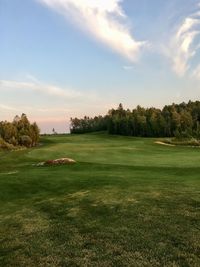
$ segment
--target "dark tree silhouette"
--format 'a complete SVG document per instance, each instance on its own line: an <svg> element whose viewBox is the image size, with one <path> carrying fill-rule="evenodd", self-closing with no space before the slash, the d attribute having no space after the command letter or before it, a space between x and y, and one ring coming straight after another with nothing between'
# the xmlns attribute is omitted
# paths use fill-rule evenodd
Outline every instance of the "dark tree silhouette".
<svg viewBox="0 0 200 267"><path fill-rule="evenodd" d="M172 136L181 137L188 137L192 136L200 138L200 104L199 100L194 102L190 101L186 103L168 105L164 106L162 110L153 107L149 108L145 108L138 106L134 109L132 111L128 109L126 110L124 109L122 104L120 103L117 109L113 109L109 110L107 116L101 116L90 118L86 116L81 119L75 118L71 118L71 133L84 133L98 131L107 131L111 134L133 136L156 137L174 137Z"/></svg>

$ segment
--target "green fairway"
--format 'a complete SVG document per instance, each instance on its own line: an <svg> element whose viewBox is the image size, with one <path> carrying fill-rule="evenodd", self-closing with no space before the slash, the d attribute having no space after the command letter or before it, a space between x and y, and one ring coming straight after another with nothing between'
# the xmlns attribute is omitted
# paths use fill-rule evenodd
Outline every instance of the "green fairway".
<svg viewBox="0 0 200 267"><path fill-rule="evenodd" d="M11 267L59 266L64 267L82 266L117 267L127 266L154 267L158 266L175 267L200 266L200 148L184 147L173 147L155 144L155 139L110 136L103 133L99 134L71 135L43 137L38 148L9 152L0 152L0 266ZM38 167L33 165L42 161L63 157L68 157L77 161L75 165Z"/></svg>

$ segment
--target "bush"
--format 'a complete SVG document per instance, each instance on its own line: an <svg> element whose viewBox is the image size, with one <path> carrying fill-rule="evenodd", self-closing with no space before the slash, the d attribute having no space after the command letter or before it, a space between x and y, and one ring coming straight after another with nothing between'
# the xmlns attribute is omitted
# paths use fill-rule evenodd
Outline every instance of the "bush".
<svg viewBox="0 0 200 267"><path fill-rule="evenodd" d="M28 135L24 135L20 137L20 145L28 147L31 147L32 141L32 140Z"/></svg>
<svg viewBox="0 0 200 267"><path fill-rule="evenodd" d="M185 138L181 137L183 138L174 138L168 139L170 138L162 140L162 142L166 143L167 144L175 145L190 146L200 146L200 141L194 138Z"/></svg>
<svg viewBox="0 0 200 267"><path fill-rule="evenodd" d="M174 133L175 138L179 140L179 139L183 138L182 137L180 132L177 128Z"/></svg>
<svg viewBox="0 0 200 267"><path fill-rule="evenodd" d="M9 141L9 143L15 146L19 145L18 144L17 139L13 136Z"/></svg>
<svg viewBox="0 0 200 267"><path fill-rule="evenodd" d="M15 149L15 147L11 144L7 143L6 141L1 138L0 139L0 147L1 149L10 150Z"/></svg>
<svg viewBox="0 0 200 267"><path fill-rule="evenodd" d="M10 146L7 143L17 147L19 146L32 147L37 145L39 141L39 133L40 131L36 123L31 124L25 114L22 114L21 117L17 116L15 116L14 120L11 122L4 121L0 121L0 137L6 142L1 142L1 146L6 147Z"/></svg>

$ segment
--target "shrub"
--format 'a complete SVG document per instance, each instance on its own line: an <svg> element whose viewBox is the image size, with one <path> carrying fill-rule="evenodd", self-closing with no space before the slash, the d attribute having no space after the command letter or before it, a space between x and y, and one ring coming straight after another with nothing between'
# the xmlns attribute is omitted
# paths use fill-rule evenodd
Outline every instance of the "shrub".
<svg viewBox="0 0 200 267"><path fill-rule="evenodd" d="M20 145L28 147L31 147L32 141L32 139L27 135L22 135L20 138Z"/></svg>
<svg viewBox="0 0 200 267"><path fill-rule="evenodd" d="M2 149L11 150L16 148L11 144L7 143L5 140L0 137L0 148Z"/></svg>
<svg viewBox="0 0 200 267"><path fill-rule="evenodd" d="M40 131L36 123L31 124L25 114L22 114L21 117L17 116L15 116L14 120L11 122L4 121L0 121L0 136L4 141L17 147L19 145L27 147L32 147L37 145L39 141L39 133ZM8 145L1 141L1 146L5 146L4 147L8 146Z"/></svg>
<svg viewBox="0 0 200 267"><path fill-rule="evenodd" d="M12 137L9 141L9 143L15 146L19 145L18 144L17 140L13 135Z"/></svg>
<svg viewBox="0 0 200 267"><path fill-rule="evenodd" d="M176 145L191 146L200 146L200 141L194 138L185 138L181 137L183 138L170 138L172 139L168 138L161 141L165 143L168 144Z"/></svg>

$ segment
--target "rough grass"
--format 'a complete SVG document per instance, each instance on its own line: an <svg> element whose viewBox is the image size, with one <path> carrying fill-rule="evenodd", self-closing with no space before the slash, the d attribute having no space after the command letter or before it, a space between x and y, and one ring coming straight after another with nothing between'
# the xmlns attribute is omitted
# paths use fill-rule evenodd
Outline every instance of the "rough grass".
<svg viewBox="0 0 200 267"><path fill-rule="evenodd" d="M0 241L0 266L23 267L31 266L132 266L165 266L169 267L182 266L200 266L200 169L200 152L199 148L175 147L168 147L156 144L154 139L134 138L91 134L87 135L46 137L42 140L43 144L40 148L11 152L0 152ZM41 168L31 165L45 160L60 157L68 157L73 158L77 161L76 165L48 167Z"/></svg>
<svg viewBox="0 0 200 267"><path fill-rule="evenodd" d="M171 145L185 146L200 147L200 140L193 138L167 138L161 141L164 143L162 144Z"/></svg>

